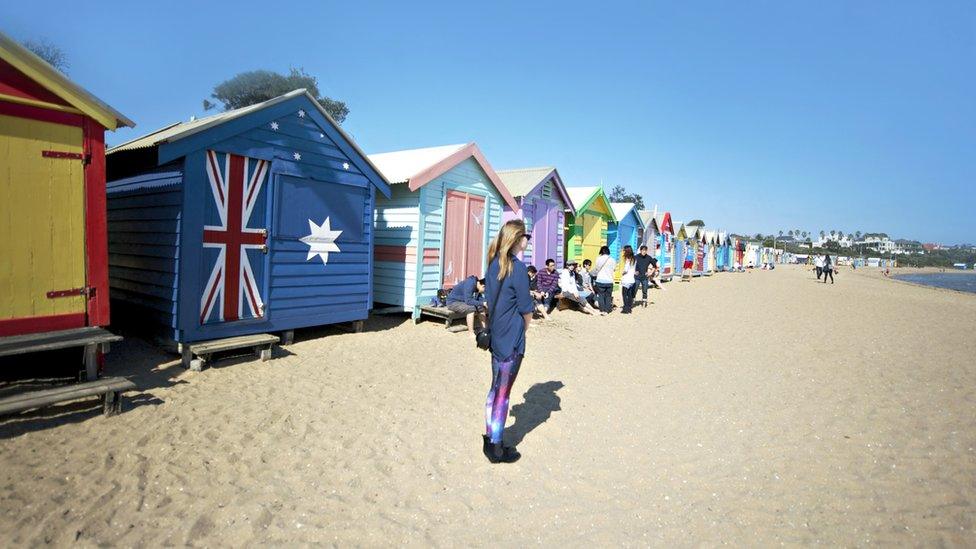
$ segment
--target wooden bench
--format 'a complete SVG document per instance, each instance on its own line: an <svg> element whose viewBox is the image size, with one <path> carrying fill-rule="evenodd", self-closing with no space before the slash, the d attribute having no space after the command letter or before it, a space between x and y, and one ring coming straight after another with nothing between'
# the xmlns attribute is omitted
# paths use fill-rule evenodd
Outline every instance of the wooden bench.
<svg viewBox="0 0 976 549"><path fill-rule="evenodd" d="M446 307L432 306L421 306L421 316L425 315L444 320L445 329L450 329L454 321L465 318L465 314L456 312ZM419 322L419 317L416 321Z"/></svg>
<svg viewBox="0 0 976 549"><path fill-rule="evenodd" d="M48 389L28 392L0 399L0 415L4 415L16 413L31 409L40 408L54 404L98 395L104 398L103 412L107 417L121 412L121 393L136 389L136 384L122 377L106 377L95 381L85 382Z"/></svg>
<svg viewBox="0 0 976 549"><path fill-rule="evenodd" d="M80 347L84 347L84 361L85 365L84 380L95 380L98 376L98 355L99 351L104 354L108 352L112 342L122 341L122 337L111 333L102 328L94 327L81 328L14 336L0 337L0 357Z"/></svg>
<svg viewBox="0 0 976 549"><path fill-rule="evenodd" d="M252 348L255 354L263 361L270 360L273 346L279 342L279 337L271 334L253 334L208 341L182 344L182 365L194 371L201 371L205 363L209 361L212 355L216 353L241 349Z"/></svg>

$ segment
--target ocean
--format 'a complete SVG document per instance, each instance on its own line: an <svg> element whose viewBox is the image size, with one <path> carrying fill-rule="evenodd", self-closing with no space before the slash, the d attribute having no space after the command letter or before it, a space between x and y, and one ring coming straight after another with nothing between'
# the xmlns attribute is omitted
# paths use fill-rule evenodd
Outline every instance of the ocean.
<svg viewBox="0 0 976 549"><path fill-rule="evenodd" d="M976 273L948 272L946 273L908 274L897 275L893 277L896 279L919 284L973 293L976 293Z"/></svg>

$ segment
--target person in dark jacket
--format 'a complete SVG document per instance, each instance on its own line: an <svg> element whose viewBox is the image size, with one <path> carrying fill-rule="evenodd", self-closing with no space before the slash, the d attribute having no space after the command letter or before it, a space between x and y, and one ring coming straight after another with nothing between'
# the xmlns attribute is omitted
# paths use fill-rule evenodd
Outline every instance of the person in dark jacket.
<svg viewBox="0 0 976 549"><path fill-rule="evenodd" d="M468 277L453 287L447 297L447 308L454 312L465 314L469 334L473 339L476 335L474 330L476 316L483 326L485 321L484 314L485 305L484 300L485 280L472 275Z"/></svg>
<svg viewBox="0 0 976 549"><path fill-rule="evenodd" d="M526 332L531 320L534 307L529 290L529 278L526 267L517 257L529 241L523 221L516 219L505 223L488 249L488 266L485 276L489 328L491 332L490 351L491 355L492 381L485 405L485 433L483 437L483 452L490 463L510 463L519 459L520 455L514 446L506 447L503 443L503 434L508 414L510 393L526 350Z"/></svg>
<svg viewBox="0 0 976 549"><path fill-rule="evenodd" d="M544 294L543 303L545 304L547 313L551 314L556 304L555 296L559 293L559 289L558 285L560 273L556 268L555 260L550 258L545 261L545 269L539 272L537 276L537 289Z"/></svg>

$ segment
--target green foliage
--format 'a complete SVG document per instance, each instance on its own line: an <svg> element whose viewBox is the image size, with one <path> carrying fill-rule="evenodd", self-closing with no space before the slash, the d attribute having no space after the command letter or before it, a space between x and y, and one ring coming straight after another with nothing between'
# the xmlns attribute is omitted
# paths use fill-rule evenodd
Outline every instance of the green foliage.
<svg viewBox="0 0 976 549"><path fill-rule="evenodd" d="M619 185L615 185L607 195L610 202L616 202L633 203L639 211L645 209L643 198L640 194L634 193L628 193L626 189Z"/></svg>
<svg viewBox="0 0 976 549"><path fill-rule="evenodd" d="M344 102L320 95L316 77L305 73L303 69L292 68L287 75L265 70L243 72L215 86L211 98L217 101L224 110L237 109L265 101L303 87L315 98L337 123L341 124L350 112ZM202 102L206 111L215 108L219 105L206 99Z"/></svg>
<svg viewBox="0 0 976 549"><path fill-rule="evenodd" d="M705 222L699 219L696 219L691 221L686 224L688 226L705 226Z"/></svg>
<svg viewBox="0 0 976 549"><path fill-rule="evenodd" d="M61 48L44 38L36 40L28 40L23 42L24 47L40 57L56 69L63 73L67 74L67 70L70 66L65 53Z"/></svg>

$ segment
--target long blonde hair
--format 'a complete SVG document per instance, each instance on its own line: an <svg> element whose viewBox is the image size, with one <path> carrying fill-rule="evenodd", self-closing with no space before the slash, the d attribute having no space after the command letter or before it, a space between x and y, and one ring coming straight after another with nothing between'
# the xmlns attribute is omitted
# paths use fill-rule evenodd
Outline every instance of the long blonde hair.
<svg viewBox="0 0 976 549"><path fill-rule="evenodd" d="M526 233L526 228L524 222L519 219L514 219L505 223L501 228L495 239L491 243L488 250L488 265L498 256L499 266L498 280L501 281L511 273L513 266L511 250Z"/></svg>

